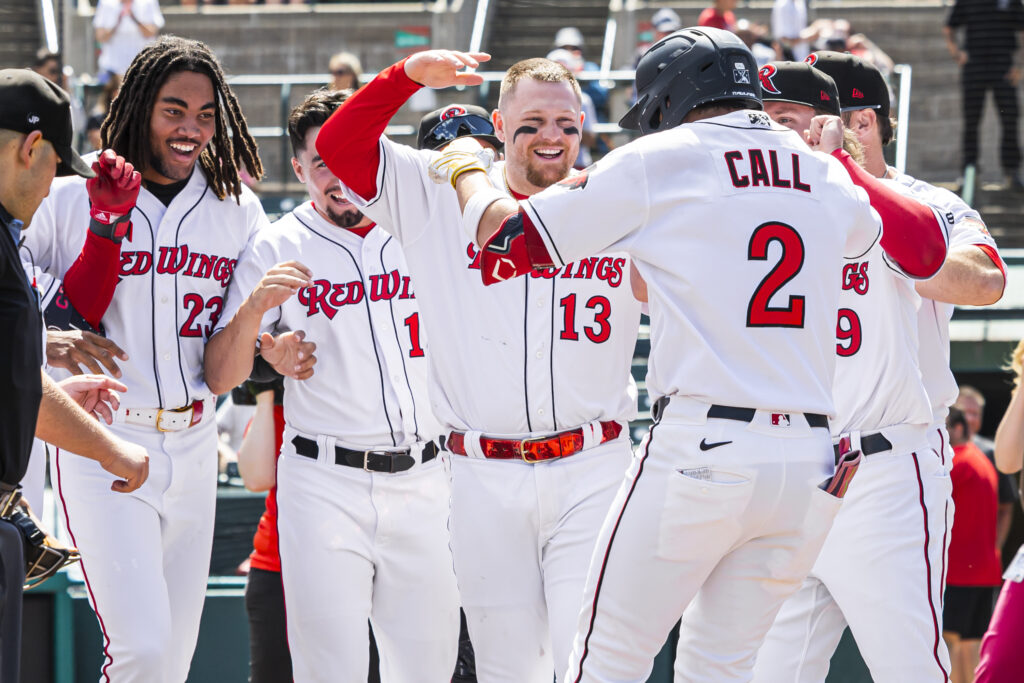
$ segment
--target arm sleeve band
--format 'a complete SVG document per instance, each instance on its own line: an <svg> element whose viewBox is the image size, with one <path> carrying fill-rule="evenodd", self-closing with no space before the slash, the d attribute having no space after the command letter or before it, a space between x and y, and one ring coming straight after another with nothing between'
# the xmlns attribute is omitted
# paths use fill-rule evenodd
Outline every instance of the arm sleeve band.
<svg viewBox="0 0 1024 683"><path fill-rule="evenodd" d="M884 227L881 245L891 259L907 274L916 278L927 278L932 276L942 267L948 246L946 235L939 218L930 207L891 189L860 167L846 151L840 149L832 153L845 167L854 183L865 190L872 206L881 217Z"/></svg>
<svg viewBox="0 0 1024 683"><path fill-rule="evenodd" d="M322 127L316 141L317 151L328 167L343 184L362 198L369 200L377 195L377 177L380 160L379 140L389 122L407 100L422 87L407 76L404 69L405 59L382 71L369 83L357 91L336 110Z"/></svg>
<svg viewBox="0 0 1024 683"><path fill-rule="evenodd" d="M94 329L100 329L100 322L112 299L118 281L121 245L91 231L86 234L86 240L81 252L64 276L63 285L65 295L72 306Z"/></svg>

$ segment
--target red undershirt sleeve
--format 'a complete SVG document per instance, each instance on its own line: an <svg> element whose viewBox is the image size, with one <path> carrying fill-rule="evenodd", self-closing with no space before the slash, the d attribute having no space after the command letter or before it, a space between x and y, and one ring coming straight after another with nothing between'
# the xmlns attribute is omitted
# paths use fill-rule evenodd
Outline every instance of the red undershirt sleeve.
<svg viewBox="0 0 1024 683"><path fill-rule="evenodd" d="M337 178L347 187L365 200L373 199L377 194L377 177L380 160L379 140L389 122L409 98L423 86L411 80L405 73L405 59L381 71L371 82L358 90L341 105L321 128L316 141L317 152Z"/></svg>
<svg viewBox="0 0 1024 683"><path fill-rule="evenodd" d="M101 320L111 301L118 281L121 245L88 230L82 250L63 278L63 291L69 302L80 315L95 329L99 329Z"/></svg>
<svg viewBox="0 0 1024 683"><path fill-rule="evenodd" d="M944 262L947 249L947 240L939 221L931 208L924 204L892 190L858 165L846 151L839 149L831 154L845 166L854 183L865 190L872 206L881 217L884 227L881 245L890 258L907 274L916 278L928 278L938 272Z"/></svg>

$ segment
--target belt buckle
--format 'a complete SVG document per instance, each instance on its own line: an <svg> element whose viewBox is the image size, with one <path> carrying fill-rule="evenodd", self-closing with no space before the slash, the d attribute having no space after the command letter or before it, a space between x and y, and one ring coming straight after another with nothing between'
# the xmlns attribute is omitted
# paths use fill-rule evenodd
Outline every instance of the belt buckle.
<svg viewBox="0 0 1024 683"><path fill-rule="evenodd" d="M371 454L391 455L391 451L371 449L369 450L364 450L363 470L369 473L377 472L377 470L372 470L368 468L368 459ZM393 459L392 462L392 467L388 469L393 471Z"/></svg>
<svg viewBox="0 0 1024 683"><path fill-rule="evenodd" d="M185 407L172 409L164 409L162 408L157 410L156 427L158 431L164 433L178 431L177 429L166 429L161 426L163 416L165 412L180 413L190 412L194 411L194 407L191 405Z"/></svg>
<svg viewBox="0 0 1024 683"><path fill-rule="evenodd" d="M519 455L523 461L530 464L534 464L542 461L544 459L531 459L527 457L527 453L525 448L529 443L546 441L552 437L530 437L532 438L520 439L518 447Z"/></svg>

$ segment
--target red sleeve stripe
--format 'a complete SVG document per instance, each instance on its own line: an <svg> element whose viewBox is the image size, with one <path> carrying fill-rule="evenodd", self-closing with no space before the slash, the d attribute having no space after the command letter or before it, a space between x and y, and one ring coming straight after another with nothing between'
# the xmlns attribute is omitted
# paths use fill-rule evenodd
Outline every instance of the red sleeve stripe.
<svg viewBox="0 0 1024 683"><path fill-rule="evenodd" d="M995 248L988 244L977 244L976 246L984 253L988 256L1001 272L1003 280L1003 283L1000 295L1000 299L1005 291L1007 280L1007 275L1006 266Z"/></svg>

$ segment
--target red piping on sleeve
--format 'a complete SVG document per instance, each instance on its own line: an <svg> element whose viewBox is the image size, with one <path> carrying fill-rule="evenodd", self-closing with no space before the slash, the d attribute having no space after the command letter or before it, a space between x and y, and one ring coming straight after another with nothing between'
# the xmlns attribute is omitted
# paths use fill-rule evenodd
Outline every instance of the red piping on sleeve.
<svg viewBox="0 0 1024 683"><path fill-rule="evenodd" d="M342 104L323 125L316 140L317 152L335 176L347 187L365 200L372 200L377 194L377 176L380 159L378 142L388 123L408 99L423 86L411 80L405 73L405 59L382 71L369 83L357 91Z"/></svg>
<svg viewBox="0 0 1024 683"><path fill-rule="evenodd" d="M1000 295L1000 300L1005 292L1005 288L1007 283L1007 276L1005 264L994 247L987 244L977 244L976 246L988 256L1000 271L1002 275L1003 281L1002 287Z"/></svg>
<svg viewBox="0 0 1024 683"><path fill-rule="evenodd" d="M121 245L88 230L83 249L65 274L63 280L64 293L71 305L95 329L99 329L101 320L111 301L118 281Z"/></svg>
<svg viewBox="0 0 1024 683"><path fill-rule="evenodd" d="M884 228L881 246L903 271L914 278L927 278L936 274L943 264L947 249L946 239L933 211L926 205L900 194L886 186L858 165L846 151L839 149L832 153L845 167L854 183L866 190L872 206L882 218Z"/></svg>

